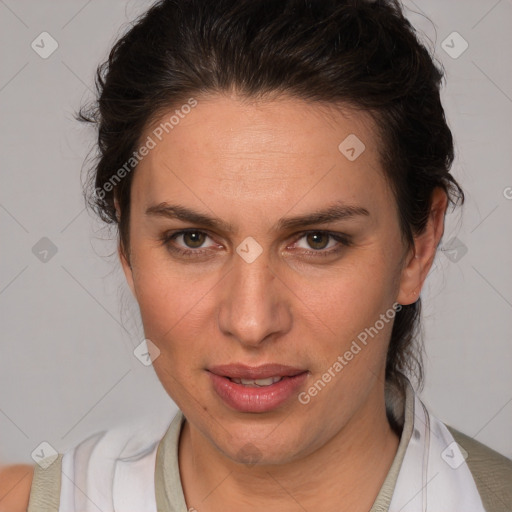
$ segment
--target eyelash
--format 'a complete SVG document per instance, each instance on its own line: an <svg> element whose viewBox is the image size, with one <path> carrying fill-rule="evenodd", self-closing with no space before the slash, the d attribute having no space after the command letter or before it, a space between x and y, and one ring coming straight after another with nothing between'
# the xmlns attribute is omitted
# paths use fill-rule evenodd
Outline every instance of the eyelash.
<svg viewBox="0 0 512 512"><path fill-rule="evenodd" d="M342 251L346 247L350 247L352 244L351 238L346 235L319 230L310 230L299 233L295 243L309 234L320 234L328 236L339 243L337 247L326 250L321 249L317 250L305 251L306 257L325 257L334 255ZM183 249L176 246L172 245L173 241L180 236L189 233L194 233L203 234L210 238L210 235L205 231L193 229L184 230L164 233L160 238L160 242L170 251L180 256L190 258L194 258L203 256L208 251L199 249Z"/></svg>

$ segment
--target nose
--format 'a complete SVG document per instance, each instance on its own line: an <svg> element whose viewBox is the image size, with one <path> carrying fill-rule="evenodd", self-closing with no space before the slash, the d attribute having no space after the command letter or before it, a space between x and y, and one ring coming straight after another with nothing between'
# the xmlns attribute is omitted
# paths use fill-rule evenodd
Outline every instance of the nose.
<svg viewBox="0 0 512 512"><path fill-rule="evenodd" d="M256 348L286 333L291 329L292 321L289 299L286 286L276 276L276 271L269 267L267 258L264 251L255 261L249 263L234 253L234 267L225 281L218 314L219 327L223 334L235 338L239 343L247 348Z"/></svg>

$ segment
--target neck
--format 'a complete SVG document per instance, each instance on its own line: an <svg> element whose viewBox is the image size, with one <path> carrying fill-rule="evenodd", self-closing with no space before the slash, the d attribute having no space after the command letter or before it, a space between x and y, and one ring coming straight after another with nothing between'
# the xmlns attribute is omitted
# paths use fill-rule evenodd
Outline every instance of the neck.
<svg viewBox="0 0 512 512"><path fill-rule="evenodd" d="M389 425L386 415L383 388L380 393L376 390L343 428L327 443L309 455L282 465L255 465L250 467L237 463L225 456L188 422L184 424L180 438L179 459L180 472L187 506L203 512L228 509L253 510L256 504L259 508L285 512L298 510L299 506L307 510L317 509L339 511L342 503L344 510L354 512L369 511L385 479L397 451L399 438Z"/></svg>

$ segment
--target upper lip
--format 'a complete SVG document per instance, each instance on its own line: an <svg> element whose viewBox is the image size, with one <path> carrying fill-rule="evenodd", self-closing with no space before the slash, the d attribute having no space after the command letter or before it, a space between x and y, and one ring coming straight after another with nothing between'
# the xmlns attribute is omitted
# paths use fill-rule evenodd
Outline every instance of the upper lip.
<svg viewBox="0 0 512 512"><path fill-rule="evenodd" d="M269 363L258 366L251 366L240 364L219 365L207 369L217 375L230 378L251 379L255 380L278 376L285 377L283 376L291 377L305 372L307 370L280 364Z"/></svg>

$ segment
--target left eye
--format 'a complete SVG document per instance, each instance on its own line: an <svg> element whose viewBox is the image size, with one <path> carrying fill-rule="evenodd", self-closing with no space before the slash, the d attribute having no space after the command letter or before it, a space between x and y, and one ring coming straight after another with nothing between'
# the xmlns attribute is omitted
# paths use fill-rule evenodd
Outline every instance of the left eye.
<svg viewBox="0 0 512 512"><path fill-rule="evenodd" d="M298 246L305 249L309 249L320 250L329 249L336 246L336 242L333 236L327 233L323 232L311 232L303 235L298 241L304 240L307 245L306 246L302 245L298 242ZM332 243L329 245L330 241Z"/></svg>

